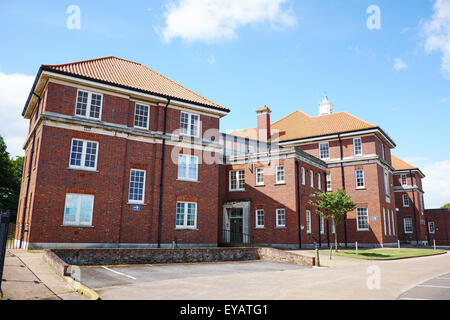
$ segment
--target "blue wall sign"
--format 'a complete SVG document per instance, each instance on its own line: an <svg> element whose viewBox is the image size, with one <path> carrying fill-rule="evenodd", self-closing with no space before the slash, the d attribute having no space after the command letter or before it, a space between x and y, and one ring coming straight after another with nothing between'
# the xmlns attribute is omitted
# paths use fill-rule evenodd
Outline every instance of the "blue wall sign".
<svg viewBox="0 0 450 320"><path fill-rule="evenodd" d="M140 205L133 205L132 209L134 210L132 211L140 211Z"/></svg>
<svg viewBox="0 0 450 320"><path fill-rule="evenodd" d="M372 217L373 222L374 221L377 221L378 219L378 217Z"/></svg>

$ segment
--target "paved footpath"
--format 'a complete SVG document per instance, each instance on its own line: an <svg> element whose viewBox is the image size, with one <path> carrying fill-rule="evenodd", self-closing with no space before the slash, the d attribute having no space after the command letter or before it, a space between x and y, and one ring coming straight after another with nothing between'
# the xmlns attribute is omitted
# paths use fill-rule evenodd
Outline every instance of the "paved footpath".
<svg viewBox="0 0 450 320"><path fill-rule="evenodd" d="M3 275L2 290L6 299L17 300L85 300L83 296L77 293L42 260L42 252L31 252L23 250L7 250Z"/></svg>

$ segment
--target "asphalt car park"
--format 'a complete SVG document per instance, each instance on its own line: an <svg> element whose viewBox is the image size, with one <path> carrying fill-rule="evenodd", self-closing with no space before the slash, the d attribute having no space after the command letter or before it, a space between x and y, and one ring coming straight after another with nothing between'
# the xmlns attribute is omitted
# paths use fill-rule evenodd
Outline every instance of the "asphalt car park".
<svg viewBox="0 0 450 320"><path fill-rule="evenodd" d="M401 300L450 300L450 272L421 283L407 291L398 298Z"/></svg>

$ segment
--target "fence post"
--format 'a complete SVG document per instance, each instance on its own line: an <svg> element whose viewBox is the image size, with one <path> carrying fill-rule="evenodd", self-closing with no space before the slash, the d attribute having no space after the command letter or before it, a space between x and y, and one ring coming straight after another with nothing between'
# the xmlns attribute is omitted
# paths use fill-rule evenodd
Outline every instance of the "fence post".
<svg viewBox="0 0 450 320"><path fill-rule="evenodd" d="M6 251L7 240L8 236L9 226L10 215L10 211L5 212L7 213L1 214L0 215L0 297L4 298L3 297L3 292L1 288L2 282L3 270Z"/></svg>
<svg viewBox="0 0 450 320"><path fill-rule="evenodd" d="M315 258L316 256L315 262L315 266L320 267L320 260L319 251L316 247L315 252Z"/></svg>

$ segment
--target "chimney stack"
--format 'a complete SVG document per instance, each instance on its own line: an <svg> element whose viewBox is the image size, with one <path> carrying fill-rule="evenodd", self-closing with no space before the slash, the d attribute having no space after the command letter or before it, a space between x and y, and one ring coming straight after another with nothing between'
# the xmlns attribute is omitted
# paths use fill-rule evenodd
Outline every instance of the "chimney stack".
<svg viewBox="0 0 450 320"><path fill-rule="evenodd" d="M256 110L257 116L257 138L259 141L270 142L271 138L270 121L270 116L271 110L266 106L265 106Z"/></svg>
<svg viewBox="0 0 450 320"><path fill-rule="evenodd" d="M333 104L329 101L327 96L325 92L322 102L319 105L319 116L332 114L333 112Z"/></svg>

